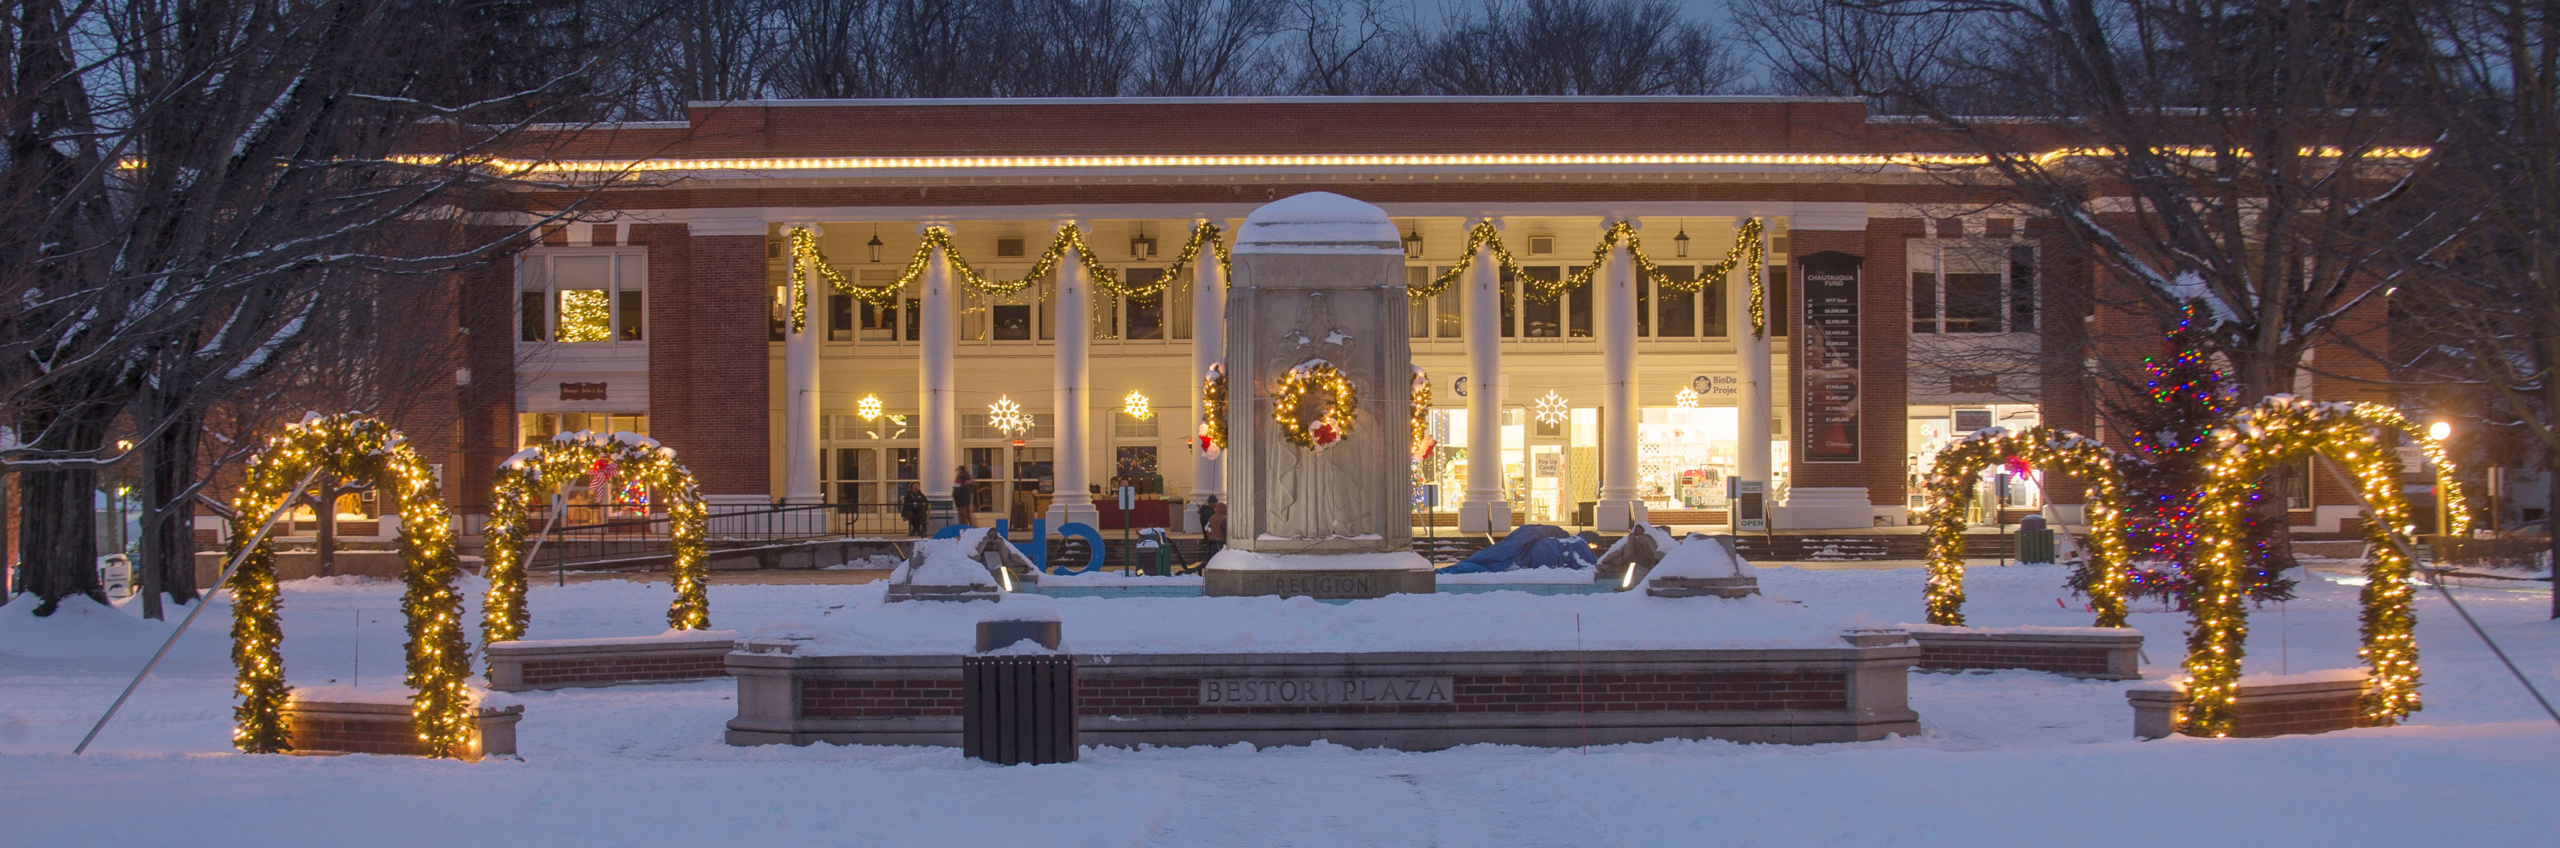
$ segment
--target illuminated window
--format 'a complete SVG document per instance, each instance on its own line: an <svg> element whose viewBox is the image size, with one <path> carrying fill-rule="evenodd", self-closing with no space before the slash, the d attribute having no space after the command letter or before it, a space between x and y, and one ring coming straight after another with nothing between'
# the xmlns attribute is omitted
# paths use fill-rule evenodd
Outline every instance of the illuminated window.
<svg viewBox="0 0 2560 848"><path fill-rule="evenodd" d="M645 337L645 252L633 248L567 249L541 249L526 253L519 261L519 339L523 341L551 341L564 343L639 342Z"/></svg>
<svg viewBox="0 0 2560 848"><path fill-rule="evenodd" d="M610 413L571 413L528 412L519 414L520 446L530 447L564 432L592 431L601 433L630 432L645 436L648 432L646 412Z"/></svg>

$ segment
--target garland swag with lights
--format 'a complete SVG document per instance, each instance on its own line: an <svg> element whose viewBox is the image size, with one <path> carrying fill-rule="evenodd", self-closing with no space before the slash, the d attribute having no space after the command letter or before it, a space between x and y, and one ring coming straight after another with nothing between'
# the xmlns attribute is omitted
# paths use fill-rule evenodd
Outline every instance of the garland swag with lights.
<svg viewBox="0 0 2560 848"><path fill-rule="evenodd" d="M882 307L892 305L898 293L924 274L937 250L947 258L963 285L988 296L1009 296L1030 287L1053 272L1067 250L1072 249L1097 288L1124 297L1149 297L1160 293L1208 248L1222 269L1231 268L1231 258L1217 223L1199 222L1171 265L1152 284L1128 285L1085 245L1080 225L1065 224L1023 277L1010 280L990 279L974 269L956 248L946 227L927 226L916 251L895 281L879 286L859 286L833 267L818 246L816 237L803 227L788 231L792 263L787 275L794 333L805 328L808 281L806 269L813 268L834 290ZM1593 261L1582 270L1550 282L1532 277L1515 261L1491 222L1479 222L1469 233L1467 244L1457 263L1424 285L1407 288L1409 298L1423 299L1440 295L1462 277L1481 248L1491 247L1498 265L1526 282L1530 299L1544 303L1590 281L1615 245L1623 239L1639 273L1661 288L1694 293L1740 269L1746 273L1750 325L1755 338L1766 336L1765 237L1761 218L1744 219L1724 260L1690 280L1676 280L1663 273L1644 252L1634 226L1623 220L1610 225L1593 249Z"/></svg>
<svg viewBox="0 0 2560 848"><path fill-rule="evenodd" d="M462 631L463 603L455 584L459 571L450 513L443 504L433 468L392 427L370 416L349 413L326 416L311 414L271 438L248 466L245 485L236 497L229 553L236 558L267 516L301 493L294 488L315 467L325 476L366 482L399 505L399 549L405 564L403 606L408 632L406 681L412 690L411 723L424 747L436 756L461 757L470 751L473 699L466 683L472 659ZM226 584L234 596L233 649L240 705L235 710L234 745L248 753L276 753L293 748L282 715L290 697L280 653L278 577L272 542L261 539Z"/></svg>
<svg viewBox="0 0 2560 848"><path fill-rule="evenodd" d="M2316 452L2344 471L2367 508L2364 531L2370 544L2361 599L2361 655L2370 671L2360 708L2366 725L2388 725L2421 708L2414 626L2409 507L2400 490L2401 461L2382 438L2389 430L2409 431L2408 422L2395 411L2375 404L2318 403L2280 394L2234 415L2231 426L2215 431L2216 450L2198 524L2197 559L2192 563L2186 691L2191 701L2183 714L2181 732L2199 736L2226 736L2232 731L2247 630L2248 593L2244 581L2244 522L2260 479L2270 470ZM2439 486L2458 502L2454 471L2436 441L2410 433L2437 462Z"/></svg>
<svg viewBox="0 0 2560 848"><path fill-rule="evenodd" d="M2123 504L2117 465L2121 457L2097 442L2070 431L2039 426L2015 432L1995 427L1968 434L1937 454L1925 485L1929 506L1923 516L1928 528L1929 573L1926 590L1926 612L1930 624L1962 627L1965 515L1977 474L1995 463L2007 463L2016 469L2042 469L2083 479L2093 488L2087 509L2091 524L2092 552L2084 570L2094 577L2086 590L2099 627L2125 627L2126 607L2124 569L2128 547L2121 519Z"/></svg>
<svg viewBox="0 0 2560 848"><path fill-rule="evenodd" d="M788 275L793 332L805 328L806 292L810 284L803 269L815 267L826 283L837 291L882 307L891 305L898 293L923 275L937 250L948 260L959 280L973 290L994 297L1008 296L1028 289L1053 272L1068 250L1073 249L1088 276L1099 289L1123 297L1150 297L1161 293L1207 249L1223 269L1231 267L1231 259L1217 223L1204 221L1197 225L1171 265L1152 284L1129 285L1099 260L1085 243L1081 226L1071 223L1063 226L1026 274L1017 279L1003 280L986 277L971 266L953 243L947 227L928 226L911 261L894 281L880 286L860 287L832 267L811 233L803 227L789 230L792 265Z"/></svg>
<svg viewBox="0 0 2560 848"><path fill-rule="evenodd" d="M1605 229L1592 251L1593 260L1579 271L1550 282L1531 276L1514 260L1491 221L1482 221L1470 230L1466 245L1457 263L1424 285L1407 288L1409 297L1419 299L1437 296L1453 286L1471 265L1480 249L1490 248L1499 267L1511 272L1528 286L1527 296L1534 302L1552 302L1567 291L1586 285L1604 265L1613 246L1623 239L1639 274L1663 289L1695 293L1739 268L1746 273L1748 300L1747 311L1754 338L1766 336L1764 226L1760 218L1744 219L1724 262L1709 266L1693 280L1676 280L1661 272L1644 252L1633 224L1619 220Z"/></svg>
<svg viewBox="0 0 2560 848"><path fill-rule="evenodd" d="M1202 398L1196 443L1197 449L1209 459L1218 459L1229 444L1225 419L1229 402L1229 385L1223 361L1211 365L1203 377Z"/></svg>
<svg viewBox="0 0 2560 848"><path fill-rule="evenodd" d="M1275 394L1274 417L1284 439L1300 447L1321 452L1349 435L1357 419L1357 394L1348 377L1337 366L1324 359L1312 359L1301 363L1279 379Z"/></svg>
<svg viewBox="0 0 2560 848"><path fill-rule="evenodd" d="M706 511L692 475L671 450L650 439L626 432L606 434L579 431L561 434L512 456L499 466L487 522L484 573L490 583L484 602L482 629L484 645L521 639L527 627L525 546L529 535L540 530L532 509L543 488L563 486L602 468L611 476L641 485L666 509L672 556L671 577L676 596L667 613L670 627L681 631L707 629Z"/></svg>
<svg viewBox="0 0 2560 848"><path fill-rule="evenodd" d="M1432 398L1432 386L1427 372L1421 365L1412 365L1413 375L1410 400L1410 455L1414 461L1420 462L1428 458L1437 446L1436 441L1431 438L1428 431L1428 419Z"/></svg>

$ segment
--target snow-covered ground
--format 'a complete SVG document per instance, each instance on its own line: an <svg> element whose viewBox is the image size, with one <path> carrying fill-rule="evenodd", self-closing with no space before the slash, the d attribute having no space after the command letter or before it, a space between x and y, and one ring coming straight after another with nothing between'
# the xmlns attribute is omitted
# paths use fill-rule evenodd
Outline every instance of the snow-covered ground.
<svg viewBox="0 0 2560 848"><path fill-rule="evenodd" d="M1501 845L2275 845L2549 845L2560 828L2560 733L2431 590L2418 606L2427 708L2404 727L2258 740L2131 740L2125 683L2082 682L2027 672L1912 677L1912 701L1927 729L1920 737L1817 747L1678 742L1556 750L1480 746L1423 754L1337 748L1088 750L1079 764L999 768L939 748L731 748L720 741L734 689L728 681L526 694L520 761L436 762L400 758L247 756L231 753L227 609L212 608L83 758L67 753L166 633L165 625L73 603L52 620L33 619L24 600L0 608L0 796L9 799L0 845L434 845L504 843L631 846L936 845L1482 846ZM393 681L402 660L397 584L317 580L288 584L283 593L284 653L293 682L314 686ZM2255 616L2248 671L2292 674L2355 663L2355 590L2312 575L2300 600ZM1763 569L1762 587L1832 621L1908 622L1920 618L1921 571ZM608 581L531 588L532 638L644 635L663 631L667 587ZM832 630L870 588L836 585L713 585L714 626L741 630ZM1967 586L1971 624L2085 626L2088 615L2060 598L2058 567L1975 568ZM2545 690L2560 694L2560 626L2544 621L2548 596L2472 589L2460 597ZM2177 663L2183 616L2140 606L2151 678L2167 677ZM1176 600L1058 599L1071 625L1087 604L1128 604L1133 612ZM1493 595L1464 596L1520 616L1541 609ZM1540 601L1594 612L1588 601Z"/></svg>

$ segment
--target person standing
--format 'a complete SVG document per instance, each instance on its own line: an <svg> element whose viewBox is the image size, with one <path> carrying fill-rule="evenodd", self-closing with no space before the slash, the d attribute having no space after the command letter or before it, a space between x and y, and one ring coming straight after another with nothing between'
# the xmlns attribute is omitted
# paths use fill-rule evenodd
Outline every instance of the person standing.
<svg viewBox="0 0 2560 848"><path fill-rule="evenodd" d="M1200 561L1204 566L1225 546L1227 539L1227 507L1212 496L1201 505L1205 515L1202 524L1202 544Z"/></svg>
<svg viewBox="0 0 2560 848"><path fill-rule="evenodd" d="M924 537L929 513L929 503L921 489L910 484L901 500L901 511L908 524L910 536Z"/></svg>
<svg viewBox="0 0 2560 848"><path fill-rule="evenodd" d="M967 465L956 467L953 489L955 520L964 527L974 526L972 519L973 506L972 489L974 482Z"/></svg>

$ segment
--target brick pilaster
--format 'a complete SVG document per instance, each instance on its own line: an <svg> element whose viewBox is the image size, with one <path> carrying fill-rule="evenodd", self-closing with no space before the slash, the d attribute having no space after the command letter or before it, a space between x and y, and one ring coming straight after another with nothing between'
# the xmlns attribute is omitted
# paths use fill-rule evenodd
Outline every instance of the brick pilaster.
<svg viewBox="0 0 2560 848"><path fill-rule="evenodd" d="M688 236L682 273L652 272L652 288L660 313L686 316L667 325L688 336L659 355L669 333L661 332L651 351L652 430L690 464L705 495L770 495L770 379L765 240L762 236ZM658 228L645 228L652 237L661 237Z"/></svg>

